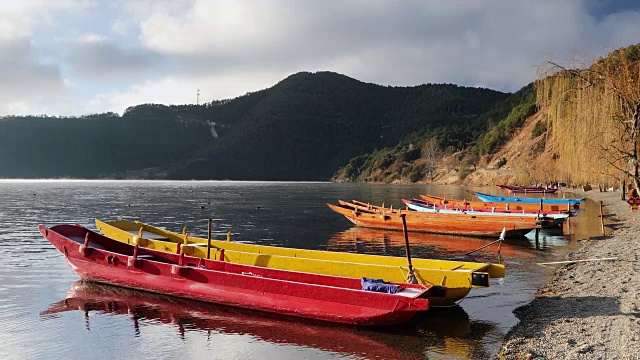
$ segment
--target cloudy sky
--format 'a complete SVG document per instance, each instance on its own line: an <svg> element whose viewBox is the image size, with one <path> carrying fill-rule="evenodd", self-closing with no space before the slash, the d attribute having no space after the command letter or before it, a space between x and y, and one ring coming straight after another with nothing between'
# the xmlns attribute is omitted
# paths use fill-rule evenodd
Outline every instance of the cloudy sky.
<svg viewBox="0 0 640 360"><path fill-rule="evenodd" d="M579 53L593 57L602 56L612 49L640 42L640 0L521 0L401 0L55 0L2 1L0 8L0 115L24 114L78 115L108 111L122 112L128 106L144 103L184 104L196 102L196 90L200 89L200 102L229 98L268 87L294 72L327 70L342 73L363 81L387 85L409 86L427 83L452 83L469 86L480 86L505 91L515 91L534 79L536 66L548 57L565 58Z"/></svg>

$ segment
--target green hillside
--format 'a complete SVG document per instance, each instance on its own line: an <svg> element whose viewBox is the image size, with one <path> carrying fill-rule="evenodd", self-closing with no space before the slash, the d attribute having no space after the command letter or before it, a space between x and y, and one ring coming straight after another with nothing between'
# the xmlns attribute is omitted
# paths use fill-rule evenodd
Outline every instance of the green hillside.
<svg viewBox="0 0 640 360"><path fill-rule="evenodd" d="M468 142L482 126L480 116L509 95L494 90L461 87L449 84L438 85L430 84L413 87L393 87L364 83L336 73L321 72L294 74L270 88L229 100L217 101L203 105L168 106L147 104L130 108L121 116L112 113L70 118L40 117L6 117L0 121L0 177L57 177L118 178L131 177L189 179L299 180L325 180L352 158L375 150L397 145L410 134L440 133L453 135L446 141L455 146Z"/></svg>
<svg viewBox="0 0 640 360"><path fill-rule="evenodd" d="M513 131L523 124L524 120L536 111L534 87L532 82L514 94L510 94L495 103L484 113L465 122L456 122L441 124L436 127L428 126L416 132L411 133L393 146L376 149L372 152L359 155L351 159L332 176L335 181L359 182L391 182L395 181L414 182L425 179L429 180L428 154L433 152L427 144L433 139L438 154L431 154L441 158L448 153L458 152L462 168L459 175L463 177L467 175L466 167L475 165L479 155L495 153L510 137Z"/></svg>

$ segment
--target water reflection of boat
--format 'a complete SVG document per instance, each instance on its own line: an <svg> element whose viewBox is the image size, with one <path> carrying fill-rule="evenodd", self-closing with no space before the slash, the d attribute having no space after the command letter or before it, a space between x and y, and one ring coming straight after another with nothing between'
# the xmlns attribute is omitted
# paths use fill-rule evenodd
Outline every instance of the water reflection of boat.
<svg viewBox="0 0 640 360"><path fill-rule="evenodd" d="M533 234L527 236L531 246L541 250L556 247L563 247L569 245L570 240L564 235L562 231L555 230L551 229L545 229L541 230L537 240Z"/></svg>
<svg viewBox="0 0 640 360"><path fill-rule="evenodd" d="M40 313L41 317L48 318L55 314L71 311L83 311L87 322L91 312L107 314L127 315L131 316L136 334L141 332L140 322L155 324L160 323L175 326L182 338L189 331L209 331L217 333L254 336L267 342L278 344L290 344L367 358L414 359L422 358L423 340L416 327L401 327L396 333L390 332L363 331L352 327L331 325L302 319L296 323L273 315L202 303L195 301L83 281L74 282L65 299L50 305L48 309ZM466 326L461 334L461 338L467 335ZM397 346L398 341L402 341L403 346Z"/></svg>
<svg viewBox="0 0 640 360"><path fill-rule="evenodd" d="M392 252L395 256L404 251L404 234L392 231L357 227L353 227L344 231L332 235L329 240L329 250L338 251L354 251L386 254ZM409 240L414 254L419 257L423 252L425 256L448 257L461 255L490 243L487 239L462 236L415 233L410 233ZM501 256L525 256L529 244L516 240L512 242L508 240L502 243ZM478 254L497 256L498 243L478 251ZM388 248L396 248L394 250Z"/></svg>

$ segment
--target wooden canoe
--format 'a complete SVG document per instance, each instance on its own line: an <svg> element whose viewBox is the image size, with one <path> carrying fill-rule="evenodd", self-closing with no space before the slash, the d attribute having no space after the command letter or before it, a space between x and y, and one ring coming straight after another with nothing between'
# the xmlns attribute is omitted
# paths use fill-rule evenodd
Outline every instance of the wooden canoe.
<svg viewBox="0 0 640 360"><path fill-rule="evenodd" d="M506 237L521 237L539 226L539 220L528 217L514 217L479 215L430 213L373 206L366 207L360 202L353 202L349 204L344 201L337 205L327 204L334 211L344 216L357 226L393 230L402 230L402 222L400 214L406 214L407 231L486 237L498 238L504 228Z"/></svg>
<svg viewBox="0 0 640 360"><path fill-rule="evenodd" d="M439 288L434 286L403 284L399 293L391 294L362 290L361 280L349 278L303 273L236 264L157 251L116 241L78 225L60 225L49 228L39 224L40 233L63 254L74 271L83 279L125 287L220 304L286 315L361 326L383 326L406 322L418 312L428 310L429 302L425 297Z"/></svg>
<svg viewBox="0 0 640 360"><path fill-rule="evenodd" d="M492 208L510 210L539 211L537 210L548 211L570 212L574 214L576 213L571 210L572 206L552 204L543 204L540 210L540 204L514 203L490 202L478 201L474 201L463 199L452 199L430 195L421 194L420 197L425 200L431 202L442 205L448 204L449 206L460 207L473 207L474 209L481 208Z"/></svg>
<svg viewBox="0 0 640 360"><path fill-rule="evenodd" d="M520 186L504 185L496 185L505 190L506 193L534 193L551 194L555 193L558 189L556 188L534 187Z"/></svg>
<svg viewBox="0 0 640 360"><path fill-rule="evenodd" d="M215 240L211 240L210 257L233 263L268 267L278 269L355 278L380 278L387 281L404 282L407 274L407 258L385 256L287 248ZM419 283L440 285L446 288L444 297L429 297L432 306L448 306L465 297L473 287L486 287L490 285L489 278L499 278L505 275L504 265L497 264L412 258L412 264ZM130 244L137 242L140 246L171 253L182 252L191 256L207 258L206 244L208 239L181 234L158 228L148 224L123 220L104 222L96 219L96 227L105 235L113 239ZM142 237L138 236L142 228Z"/></svg>
<svg viewBox="0 0 640 360"><path fill-rule="evenodd" d="M538 198L516 197L511 197L495 195L491 195L478 192L474 191L468 191L483 201L488 202L515 203L522 203L535 204L539 205L540 203L545 204L555 205L574 206L579 206L580 203L584 201L584 199L570 198L565 199L559 198Z"/></svg>
<svg viewBox="0 0 640 360"><path fill-rule="evenodd" d="M404 204L410 209L420 212L440 213L449 214L465 214L478 215L501 216L531 217L539 220L542 228L561 226L569 217L569 213L558 213L560 212L549 213L533 212L506 210L479 208L481 209L469 208L459 208L443 206L418 199L401 199Z"/></svg>

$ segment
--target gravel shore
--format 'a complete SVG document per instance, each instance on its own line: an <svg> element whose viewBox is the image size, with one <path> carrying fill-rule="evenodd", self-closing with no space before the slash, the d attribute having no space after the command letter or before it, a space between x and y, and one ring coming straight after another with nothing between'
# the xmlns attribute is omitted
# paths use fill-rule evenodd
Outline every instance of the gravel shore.
<svg viewBox="0 0 640 360"><path fill-rule="evenodd" d="M582 195L605 203L604 209L615 230L609 236L582 240L583 248L567 255L567 260L618 257L618 260L606 261L582 262L566 265L559 265L553 279L539 290L531 303L514 311L520 322L507 334L497 358L502 359L640 359L640 212L631 212L628 205L620 199L620 192L590 192Z"/></svg>

